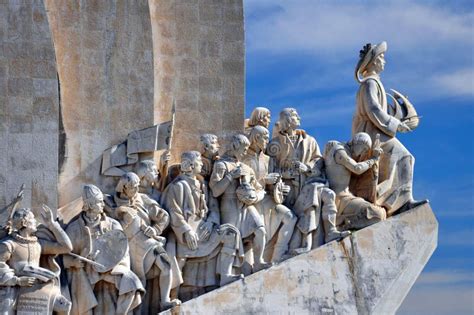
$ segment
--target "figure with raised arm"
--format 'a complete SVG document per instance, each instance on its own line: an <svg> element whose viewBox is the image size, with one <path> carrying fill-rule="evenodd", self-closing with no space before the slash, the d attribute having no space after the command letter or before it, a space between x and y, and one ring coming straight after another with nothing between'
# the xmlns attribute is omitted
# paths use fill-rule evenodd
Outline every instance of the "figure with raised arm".
<svg viewBox="0 0 474 315"><path fill-rule="evenodd" d="M336 205L338 210L337 217L337 226L342 225L344 229L360 229L386 219L386 212L384 208L376 205L359 197L354 196L349 189L351 176L363 174L374 167L379 160L382 151L379 147L372 150L372 156L368 159L363 159L372 148L372 142L370 136L365 133L358 133L353 136L352 140L347 143L343 143L335 141L328 142L325 148L324 157L329 186L336 193Z"/></svg>
<svg viewBox="0 0 474 315"><path fill-rule="evenodd" d="M383 151L381 156L376 187L377 194L375 203L386 208L389 215L411 209L428 201L427 200L417 201L413 199L413 185L414 157L396 137L397 132L409 132L418 126L419 119L413 106L405 96L393 90L394 96L390 95L395 103L389 106L385 89L380 79L380 75L385 65L385 53L387 49L387 43L383 42L376 45L367 44L360 52L360 58L355 70L355 77L360 85L356 99L356 107L352 125L352 134L363 132L367 133L374 142L376 135L380 134L381 147ZM371 172L367 172L366 176L353 184L355 195L367 198L367 187L366 180L371 181ZM357 187L361 188L356 192Z"/></svg>
<svg viewBox="0 0 474 315"><path fill-rule="evenodd" d="M71 302L61 294L59 277L61 269L54 259L57 255L67 253L72 250L72 245L70 240L59 224L54 218L52 210L44 204L41 213L44 224L37 225L35 214L28 208L13 209L8 224L9 231L8 235L0 240L0 295L2 300L0 304L0 314L23 314L30 312L37 314L51 314L55 312L59 314L68 314L71 308ZM21 191L17 201L21 201L22 193Z"/></svg>

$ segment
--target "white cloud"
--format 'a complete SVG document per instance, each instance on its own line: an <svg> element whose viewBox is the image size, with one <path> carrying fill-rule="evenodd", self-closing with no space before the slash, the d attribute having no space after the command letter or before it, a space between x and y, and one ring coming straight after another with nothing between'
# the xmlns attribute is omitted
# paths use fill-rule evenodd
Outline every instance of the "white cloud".
<svg viewBox="0 0 474 315"><path fill-rule="evenodd" d="M357 61L359 51L366 42L376 43L384 40L388 41L387 66L384 81L388 85L404 90L416 99L428 101L445 96L473 96L473 66L472 55L474 51L473 25L474 15L471 10L452 10L435 2L419 1L363 1L357 2L300 0L300 1L271 0L246 1L246 22L247 52L251 58L259 58L267 60L272 57L291 56L302 59L308 59L307 63L322 65L319 73L314 73L314 69L305 69L299 74L299 78L291 80L286 88L278 92L282 95L286 95L331 87L351 87L353 67ZM299 81L306 84L295 84Z"/></svg>

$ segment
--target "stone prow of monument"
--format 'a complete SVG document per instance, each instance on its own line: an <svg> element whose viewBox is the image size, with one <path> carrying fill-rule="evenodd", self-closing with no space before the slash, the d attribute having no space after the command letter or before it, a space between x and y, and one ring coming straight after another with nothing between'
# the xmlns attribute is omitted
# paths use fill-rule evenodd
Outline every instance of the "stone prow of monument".
<svg viewBox="0 0 474 315"><path fill-rule="evenodd" d="M401 304L437 246L438 223L428 203L356 232L339 242L331 242L309 252L287 260L266 270L251 275L243 279L188 301L175 309L160 313L162 314L275 314L284 312L290 314L394 314Z"/></svg>

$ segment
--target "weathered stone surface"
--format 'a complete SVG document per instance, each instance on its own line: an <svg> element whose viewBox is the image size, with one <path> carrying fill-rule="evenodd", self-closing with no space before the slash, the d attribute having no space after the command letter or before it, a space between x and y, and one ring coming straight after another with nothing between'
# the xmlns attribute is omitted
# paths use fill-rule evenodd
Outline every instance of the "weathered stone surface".
<svg viewBox="0 0 474 315"><path fill-rule="evenodd" d="M153 56L150 17L147 0L133 1L65 1L45 0L56 55L61 91L61 118L63 130L59 159L59 206L64 205L80 196L82 184L94 182L107 191L113 191L114 182L100 176L101 155L104 150L124 140L129 132L153 125L154 120L153 97ZM33 81L33 91L36 92L36 87L45 87L39 97L48 97L49 83L42 79L37 82Z"/></svg>
<svg viewBox="0 0 474 315"><path fill-rule="evenodd" d="M196 0L186 1L149 0L153 38L155 93L154 97L155 115L155 122L161 122L170 119L171 107L174 99L176 106L176 120L175 137L173 141L173 160L177 161L181 152L192 149L197 149L199 145L199 135L203 133L214 133L223 139L222 144L236 131L241 131L244 114L244 47L243 0L221 1L200 1Z"/></svg>
<svg viewBox="0 0 474 315"><path fill-rule="evenodd" d="M263 313L270 314L286 312L293 314L394 314L430 257L437 245L438 223L428 203L419 207L354 233L340 242L331 242L308 253L295 257L269 269L252 275L241 280L182 304L178 309L172 311L183 314L252 314Z"/></svg>
<svg viewBox="0 0 474 315"><path fill-rule="evenodd" d="M21 184L25 183L23 206L36 207L43 203L57 207L58 166L57 159L58 153L59 97L54 50L45 8L42 1L0 1L0 147L2 154L0 161L0 209L16 195Z"/></svg>

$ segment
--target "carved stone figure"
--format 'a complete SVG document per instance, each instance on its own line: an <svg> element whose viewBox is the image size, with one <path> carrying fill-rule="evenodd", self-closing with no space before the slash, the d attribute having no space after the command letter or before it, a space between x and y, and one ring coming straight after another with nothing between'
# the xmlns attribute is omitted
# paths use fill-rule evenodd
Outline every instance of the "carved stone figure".
<svg viewBox="0 0 474 315"><path fill-rule="evenodd" d="M395 136L397 132L409 132L418 124L411 124L409 120L415 117L407 117L403 119L399 119L390 114L385 90L380 78L380 74L384 69L385 62L384 55L387 49L386 41L376 45L367 44L360 53L360 59L355 70L356 79L360 84L356 100L356 107L352 127L352 134L363 132L368 133L374 142L376 134L380 134L381 146L383 150L380 160L377 189L377 197L376 204L384 206L390 215L396 212L403 212L427 201L415 201L412 194L414 158L410 153ZM353 192L359 196L366 197L366 185L362 180L353 185L354 189L358 186L363 188ZM371 177L370 172L366 176Z"/></svg>
<svg viewBox="0 0 474 315"><path fill-rule="evenodd" d="M219 151L218 153L220 147L218 141L218 136L211 134L204 134L200 136L201 148L201 155L203 164L201 174L206 181L209 181L213 168L214 162L219 159Z"/></svg>
<svg viewBox="0 0 474 315"><path fill-rule="evenodd" d="M170 300L170 292L174 283L181 283L180 273L172 273L172 266L174 262L174 258L169 257L165 249L166 239L160 235L169 224L169 216L167 212L159 206L159 204L144 194L139 193L140 180L136 174L132 172L128 172L121 176L116 188L116 193L114 197L117 207L115 211L118 218L128 239L130 247L131 268L141 280L143 285L146 286L146 280L159 276L159 286L161 309L164 310L175 306L181 303L178 299Z"/></svg>
<svg viewBox="0 0 474 315"><path fill-rule="evenodd" d="M242 160L242 162L246 164L252 168L261 187L267 187L266 193L262 201L255 205L260 214L262 215L266 230L267 242L271 239L278 233L271 258L271 263L279 262L288 250L288 246L297 219L290 209L282 204L278 194L288 194L290 187L283 185L279 187L274 187L280 185L280 175L276 173L268 173L270 157L264 153L269 141L269 131L263 126L257 125L250 129L249 134L250 146ZM282 188L285 191L277 191Z"/></svg>
<svg viewBox="0 0 474 315"><path fill-rule="evenodd" d="M160 185L160 174L156 165L153 160L144 160L137 163L136 168L136 174L139 178L140 185L139 190L140 193L145 194L154 200L158 202L160 201L161 191L159 191Z"/></svg>
<svg viewBox="0 0 474 315"><path fill-rule="evenodd" d="M171 215L171 227L176 237L177 245L176 253L180 266L183 271L184 285L203 288L226 284L241 278L241 275L233 275L232 270L237 251L242 252L240 234L237 228L230 224L221 224L217 200L210 195L205 181L199 180L198 175L202 173L202 159L198 151L190 151L182 154L180 167L182 174L175 179L166 189L163 197L164 205ZM216 276L220 274L220 279Z"/></svg>
<svg viewBox="0 0 474 315"><path fill-rule="evenodd" d="M271 266L271 263L265 262L263 257L266 240L266 233L264 223L260 215L254 205L263 199L263 194L257 195L257 191L261 191L262 189L259 184L252 169L241 161L245 155L250 145L249 140L243 135L237 134L232 137L230 148L219 161L215 162L209 185L212 191L213 196L219 199L221 219L221 223L229 223L239 228L242 239L253 236L252 247L255 259L252 268L254 272Z"/></svg>
<svg viewBox="0 0 474 315"><path fill-rule="evenodd" d="M338 226L342 224L345 229L360 229L385 219L386 213L384 208L373 204L359 197L354 196L349 189L350 182L352 174L360 175L372 168L377 163L382 152L381 148L374 148L372 158L365 160L361 160L370 150L372 146L372 142L370 136L365 133L357 133L348 144L335 141L331 141L326 145L324 155L326 171L330 188L336 193L336 205L338 210L336 222Z"/></svg>
<svg viewBox="0 0 474 315"><path fill-rule="evenodd" d="M264 127L268 129L270 125L271 117L271 113L269 109L264 107L256 107L252 112L250 118L245 120L244 125L245 130L247 135L249 133L251 128L256 126L260 126Z"/></svg>
<svg viewBox="0 0 474 315"><path fill-rule="evenodd" d="M297 254L308 251L326 242L339 239L351 233L347 231L337 231L336 224L337 209L335 203L335 194L326 185L326 179L324 171L324 164L319 147L315 139L307 134L304 130L297 129L300 125L300 118L295 108L286 108L281 111L276 127L278 131L277 136L273 138L266 151L270 156L270 171L282 174L283 181L291 187L290 193L286 196L285 203L289 208L293 209L298 218L295 231L290 246L293 252ZM322 218L323 228L319 227Z"/></svg>
<svg viewBox="0 0 474 315"><path fill-rule="evenodd" d="M72 314L127 314L136 308L141 304L144 288L139 278L130 269L130 259L128 245L120 223L113 219L106 216L103 210L104 206L103 193L95 185L85 185L82 192L83 207L82 212L70 222L66 230L72 242L74 256L66 255L63 258L64 265L67 270L68 279L72 302ZM107 266L96 264L99 260Z"/></svg>
<svg viewBox="0 0 474 315"><path fill-rule="evenodd" d="M300 125L300 117L294 108L285 108L280 112L280 116L276 126L278 131L268 146L267 153L270 157L270 172L280 173L285 183L292 188L285 200L285 205L292 208L299 194L305 183L307 177L312 175L312 170L317 162L322 163L320 150L316 140L301 129L297 129Z"/></svg>
<svg viewBox="0 0 474 315"><path fill-rule="evenodd" d="M53 214L51 209L43 205L41 214L43 218L44 224L37 227L37 221L32 211L27 208L14 209L10 216L9 225L10 232L6 237L0 240L0 313L5 314L53 314L53 311L59 314L68 314L71 307L71 302L61 294L59 277L60 269L54 258L59 254L66 253L72 251L72 243L57 221L53 220Z"/></svg>

